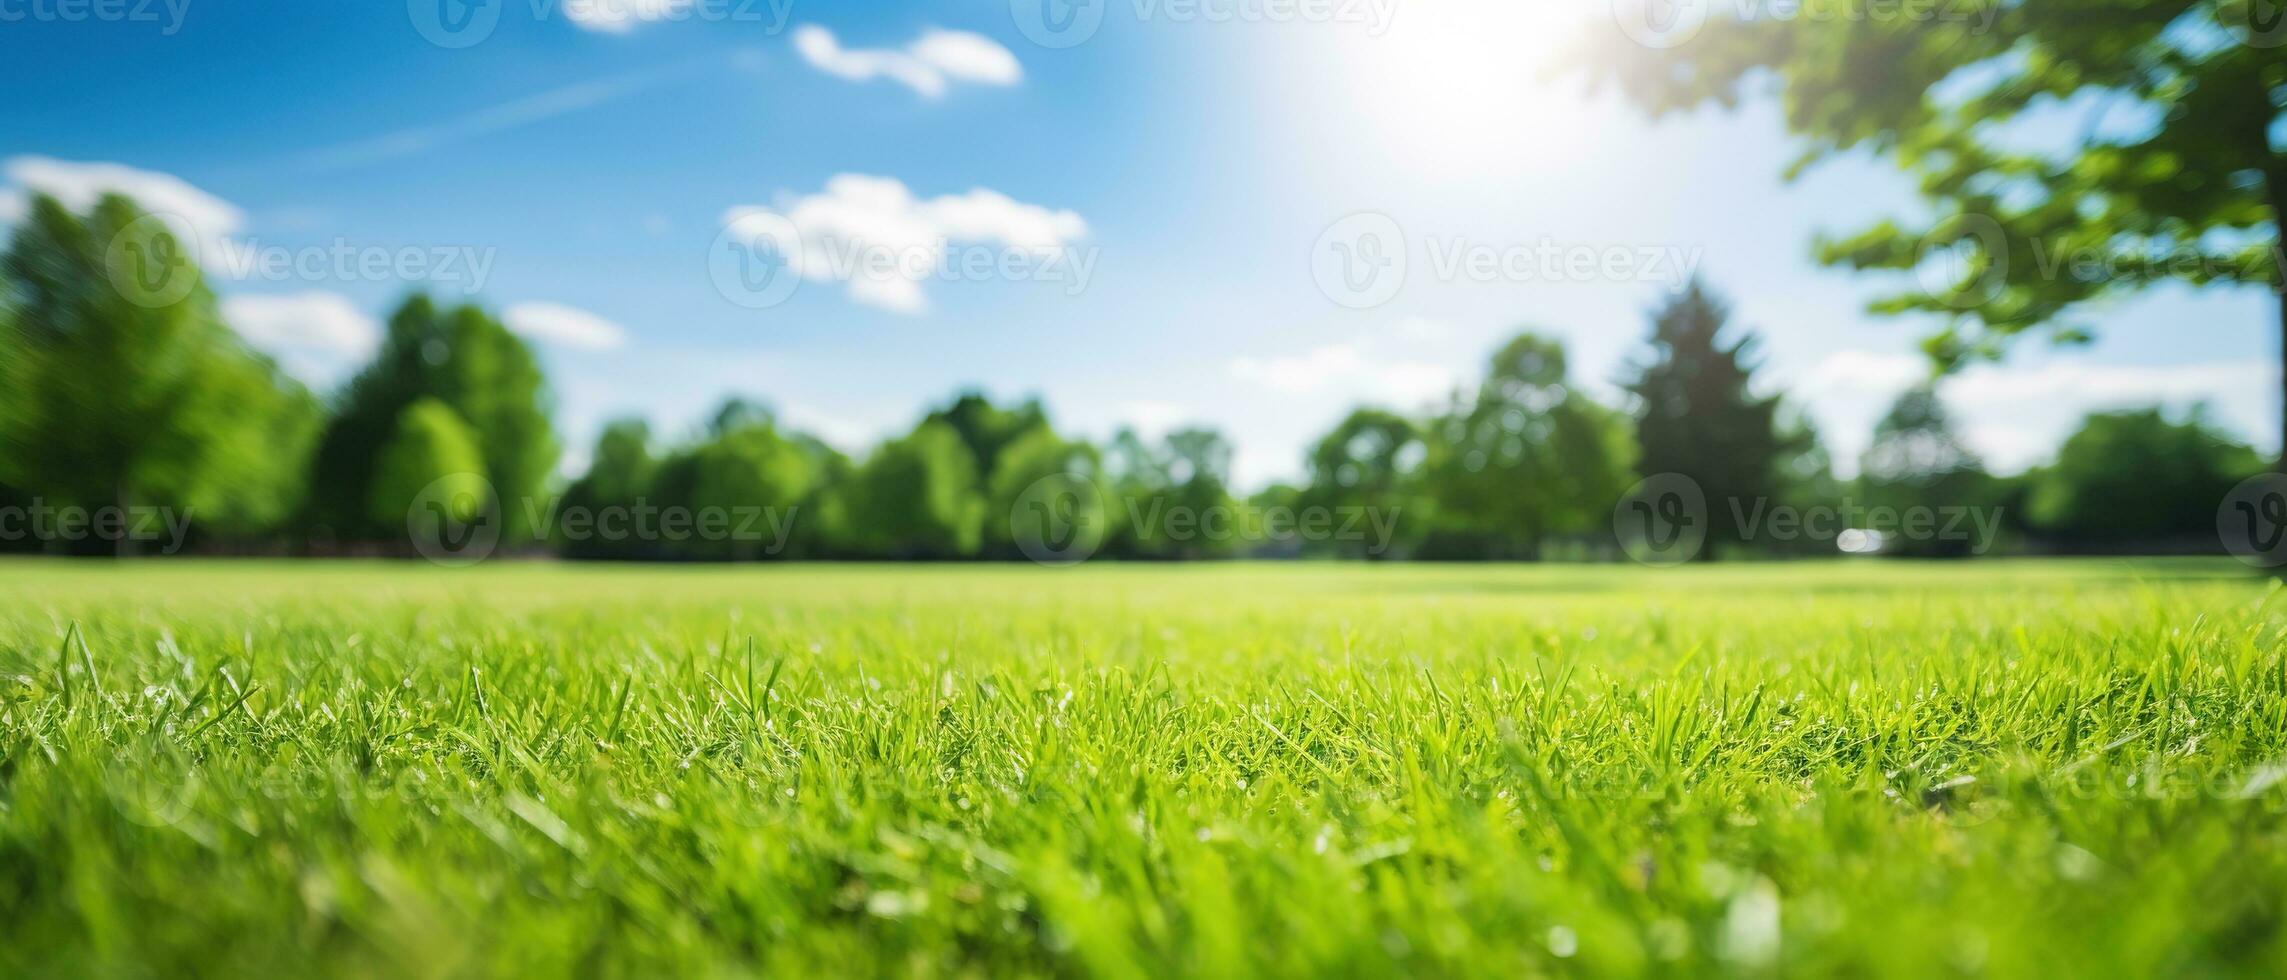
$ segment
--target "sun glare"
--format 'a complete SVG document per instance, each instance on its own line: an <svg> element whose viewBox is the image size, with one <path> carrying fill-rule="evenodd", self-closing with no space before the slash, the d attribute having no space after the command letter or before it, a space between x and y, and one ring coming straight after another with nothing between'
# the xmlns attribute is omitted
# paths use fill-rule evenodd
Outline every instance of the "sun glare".
<svg viewBox="0 0 2287 980"><path fill-rule="evenodd" d="M1585 133L1587 113L1578 81L1544 77L1584 28L1582 13L1544 0L1464 0L1403 8L1380 36L1346 36L1335 40L1347 103L1384 143L1383 152L1407 171L1452 177L1515 173L1533 157L1563 153Z"/></svg>

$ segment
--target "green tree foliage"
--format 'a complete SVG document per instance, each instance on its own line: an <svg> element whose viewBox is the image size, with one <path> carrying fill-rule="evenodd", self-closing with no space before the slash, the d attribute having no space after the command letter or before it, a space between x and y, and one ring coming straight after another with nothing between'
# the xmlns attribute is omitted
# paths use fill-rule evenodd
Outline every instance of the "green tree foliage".
<svg viewBox="0 0 2287 980"><path fill-rule="evenodd" d="M1780 414L1779 431L1782 444L1788 448L1778 461L1779 501L1798 514L1836 512L1848 499L1848 487L1835 474L1831 455L1808 415L1790 406ZM1835 541L1830 537L1802 534L1783 540L1774 536L1757 544L1768 551L1830 556L1835 552Z"/></svg>
<svg viewBox="0 0 2287 980"><path fill-rule="evenodd" d="M1030 433L1049 428L1045 411L1037 400L1031 400L1011 410L995 406L982 392L968 391L959 395L951 405L931 413L924 421L942 423L952 428L970 452L981 486L991 482L1005 448Z"/></svg>
<svg viewBox="0 0 2287 980"><path fill-rule="evenodd" d="M407 407L392 428L392 436L377 455L373 481L368 489L366 515L375 524L395 524L408 530L412 540L435 539L444 517L424 505L432 501L450 509L449 517L465 523L481 516L481 509L500 505L487 490L483 458L474 432L449 406L436 398L424 398Z"/></svg>
<svg viewBox="0 0 2287 980"><path fill-rule="evenodd" d="M171 507L182 511L205 532L247 536L270 530L299 503L302 458L317 425L317 405L304 389L243 343L221 322L192 250L125 197L107 196L82 218L41 194L16 229L0 275L0 304L13 312L5 344L8 394L0 430L0 480L59 504Z"/></svg>
<svg viewBox="0 0 2287 980"><path fill-rule="evenodd" d="M2242 284L2279 291L2281 335L2287 338L2287 272L2281 268L2281 225L2287 210L2287 60L2277 4L2269 0L2053 0L1934 5L1927 16L1867 16L1868 0L1812 0L1793 18L1717 19L1663 51L1625 43L1595 53L1588 63L1654 112L1742 100L1765 76L1778 79L1786 124L1806 145L1796 172L1825 157L1868 151L1886 157L1916 180L1929 220L1885 222L1818 248L1823 260L1860 269L1920 270L1917 287L1876 303L1878 313L1935 313L1949 324L1926 345L1941 365L2001 353L2013 337L2038 329L2063 342L2087 335L2071 314L2093 301L2163 282ZM1929 259L1939 249L1962 261L1950 266Z"/></svg>
<svg viewBox="0 0 2287 980"><path fill-rule="evenodd" d="M1628 389L1637 399L1637 439L1641 449L1640 469L1643 474L1677 473L1696 480L1708 500L1711 526L1703 557L1713 558L1723 546L1743 543L1746 534L1734 518L1732 501L1751 509L1756 501L1778 499L1782 486L1781 462L1807 448L1782 434L1778 425L1779 397L1755 394L1752 384L1756 338L1746 330L1727 336L1728 307L1702 284L1695 280L1653 315L1652 361L1638 366Z"/></svg>
<svg viewBox="0 0 2287 980"><path fill-rule="evenodd" d="M496 320L472 305L442 311L424 295L408 299L389 320L386 337L375 361L350 382L318 450L312 484L313 518L344 539L392 540L401 530L372 522L363 505L378 462L378 450L393 438L395 426L407 407L424 398L435 398L454 410L475 435L486 475L503 501L503 543L529 540L528 511L520 502L539 499L558 454L543 375L529 348Z"/></svg>
<svg viewBox="0 0 2287 980"><path fill-rule="evenodd" d="M1354 411L1310 449L1306 462L1310 482L1295 495L1294 506L1354 512L1378 512L1396 519L1425 517L1419 498L1422 465L1428 451L1419 426L1407 418L1385 410L1364 407ZM1384 558L1393 542L1343 541L1339 542L1305 542L1305 550Z"/></svg>
<svg viewBox="0 0 2287 980"><path fill-rule="evenodd" d="M1433 549L1437 557L1539 558L1551 536L1587 533L1607 522L1612 505L1629 485L1634 452L1625 418L1572 387L1567 377L1566 356L1562 343L1530 332L1520 334L1493 354L1486 379L1473 399L1462 399L1428 427L1426 487L1437 500L1441 542Z"/></svg>
<svg viewBox="0 0 2287 980"><path fill-rule="evenodd" d="M1228 487L1233 450L1227 439L1215 430L1192 426L1169 433L1155 447L1125 428L1114 437L1108 474L1117 511L1113 519L1112 551L1120 556L1154 559L1223 558L1237 551L1242 543L1236 537L1239 513Z"/></svg>
<svg viewBox="0 0 2287 980"><path fill-rule="evenodd" d="M749 522L743 514L757 508L798 519L804 506L811 502L820 480L812 457L803 446L782 436L774 424L749 421L725 432L693 451L692 490L687 504L695 514L708 521L720 514L731 532L714 541L695 537L684 550L686 554L709 559L746 560L776 556L768 549L785 543L738 531L742 523L749 532L764 532L771 522Z"/></svg>
<svg viewBox="0 0 2287 980"><path fill-rule="evenodd" d="M1044 424L1032 428L999 450L996 468L986 487L987 514L984 532L988 555L1003 558L1021 557L1017 535L1022 528L1035 541L1052 540L1055 536L1040 526L1041 516L1025 512L1022 503L1026 492L1042 481L1063 477L1071 482L1062 485L1078 490L1097 487L1098 493L1079 492L1073 503L1075 511L1058 519L1075 522L1084 527L1103 529L1110 525L1112 501L1100 491L1103 486L1101 458L1096 448L1085 442L1064 440Z"/></svg>
<svg viewBox="0 0 2287 980"><path fill-rule="evenodd" d="M1935 390L1925 385L1902 394L1876 427L1872 443L1861 458L1857 501L1869 508L1884 508L1897 515L1902 529L1905 515L1911 510L1935 516L1962 508L1992 508L2000 506L2006 487L1987 472L1978 456L1961 443ZM1966 557L1981 542L1895 533L1883 544L1884 553L1909 556Z"/></svg>
<svg viewBox="0 0 2287 980"><path fill-rule="evenodd" d="M15 312L8 304L7 291L0 288L0 508L22 508L32 504L32 498L15 483L29 476L19 459L20 451L15 444L19 427L26 424L26 389L29 379L29 352L16 323ZM0 537L0 552L21 552L37 550L40 543L28 536Z"/></svg>
<svg viewBox="0 0 2287 980"><path fill-rule="evenodd" d="M973 454L956 429L942 421L923 422L913 433L878 447L835 498L828 518L838 530L838 538L856 552L875 557L935 559L971 557L981 545L986 506L978 488Z"/></svg>
<svg viewBox="0 0 2287 980"><path fill-rule="evenodd" d="M2062 446L2054 463L2030 475L2029 505L2032 526L2042 534L2076 546L2191 538L2208 539L2214 534L2216 506L2237 483L2263 468L2255 450L2220 433L2200 410L2175 423L2155 409L2092 414Z"/></svg>
<svg viewBox="0 0 2287 980"><path fill-rule="evenodd" d="M578 511L599 515L615 508L632 516L635 509L654 501L654 483L661 465L652 454L650 427L641 419L623 419L607 424L596 441L588 472L565 488L558 515ZM572 536L559 524L552 529L558 548L566 557L581 559L630 559L659 555L653 543L640 540L633 529L625 527L613 534L587 533Z"/></svg>

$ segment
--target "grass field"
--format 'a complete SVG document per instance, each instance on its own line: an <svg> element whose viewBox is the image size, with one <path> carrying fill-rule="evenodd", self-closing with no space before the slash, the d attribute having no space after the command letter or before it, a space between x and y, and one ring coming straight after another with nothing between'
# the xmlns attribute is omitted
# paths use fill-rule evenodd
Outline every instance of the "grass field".
<svg viewBox="0 0 2287 980"><path fill-rule="evenodd" d="M0 565L0 975L933 974L1438 974L2279 975L2287 956L2287 600L2228 562L1737 565L1660 571L1613 567L657 568L180 563Z"/></svg>

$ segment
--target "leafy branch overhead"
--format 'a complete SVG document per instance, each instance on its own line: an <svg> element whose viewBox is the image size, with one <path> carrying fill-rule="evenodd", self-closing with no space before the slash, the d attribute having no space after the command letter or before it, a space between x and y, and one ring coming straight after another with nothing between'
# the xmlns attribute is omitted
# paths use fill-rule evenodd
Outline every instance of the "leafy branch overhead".
<svg viewBox="0 0 2287 980"><path fill-rule="evenodd" d="M2038 329L2059 342L2087 339L2072 314L2091 301L2165 282L2282 287L2278 217L2287 197L2287 28L2267 0L1965 0L1921 6L1850 0L1807 0L1793 16L1724 16L1725 4L1706 20L1672 21L1657 47L1622 38L1586 54L1590 73L1655 114L1774 96L1803 150L1788 176L1842 154L1869 153L1889 160L1914 179L1928 213L1901 217L1816 243L1821 261L1861 270L1916 270L1916 286L1876 301L1874 312L1942 314L1949 323L1926 347L1946 367L1973 356L1998 356L2013 337Z"/></svg>

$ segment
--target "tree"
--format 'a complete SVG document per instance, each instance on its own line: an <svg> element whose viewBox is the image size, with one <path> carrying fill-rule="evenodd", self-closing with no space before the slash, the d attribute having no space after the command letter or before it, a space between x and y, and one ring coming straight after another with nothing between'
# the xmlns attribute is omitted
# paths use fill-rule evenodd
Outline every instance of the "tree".
<svg viewBox="0 0 2287 980"><path fill-rule="evenodd" d="M493 318L472 305L441 311L426 296L413 296L390 318L387 334L374 362L348 384L335 418L321 441L312 478L313 519L341 537L387 540L394 535L390 528L366 520L363 504L376 467L378 449L389 442L406 407L423 398L435 398L454 410L474 434L485 464L483 471L503 503L503 543L526 541L532 533L522 501L538 499L558 455L542 372L528 347Z"/></svg>
<svg viewBox="0 0 2287 980"><path fill-rule="evenodd" d="M104 196L83 219L45 195L35 195L14 236L0 273L0 302L14 322L5 340L9 394L0 422L6 429L0 479L62 505L174 508L206 530L246 535L268 530L297 503L302 456L316 422L316 405L305 390L241 342L223 323L192 254L165 224L120 195ZM132 536L117 542L122 554L134 549Z"/></svg>
<svg viewBox="0 0 2287 980"><path fill-rule="evenodd" d="M1095 448L1085 442L1065 440L1044 425L1034 428L1003 447L985 495L987 506L984 532L988 555L1003 558L1022 557L1021 537L1037 542L1054 541L1060 536L1055 528L1043 527L1043 516L1026 511L1027 493L1043 482L1063 477L1068 483L1053 486L1061 503L1068 488L1073 512L1056 517L1095 536L1090 542L1099 546L1110 521L1110 502L1103 494L1101 457Z"/></svg>
<svg viewBox="0 0 2287 980"><path fill-rule="evenodd" d="M1777 421L1780 398L1755 395L1752 389L1756 337L1742 330L1734 340L1726 337L1729 308L1696 279L1653 315L1652 362L1637 366L1637 378L1627 387L1637 400L1637 437L1641 450L1640 469L1645 474L1677 473L1697 481L1709 505L1710 533L1699 557L1713 559L1722 545L1745 543L1746 531L1737 525L1732 504L1751 509L1756 501L1774 499L1781 488L1780 462L1804 448L1780 433Z"/></svg>
<svg viewBox="0 0 2287 980"><path fill-rule="evenodd" d="M1460 399L1429 427L1426 484L1439 505L1438 518L1444 538L1433 551L1438 557L1458 557L1473 549L1478 557L1539 559L1550 536L1586 532L1600 526L1629 483L1634 453L1624 417L1573 388L1568 382L1565 350L1560 342L1529 332L1520 334L1493 354L1486 379L1473 399ZM1475 549L1454 544L1455 531L1480 539Z"/></svg>
<svg viewBox="0 0 2287 980"><path fill-rule="evenodd" d="M2156 409L2092 414L2061 446L2054 464L2032 474L2028 504L2035 529L2078 546L2210 537L2214 534L2216 505L2239 483L2263 466L2253 449L2222 434L2198 408L2181 422L2173 422Z"/></svg>
<svg viewBox="0 0 2287 980"><path fill-rule="evenodd" d="M1618 43L1588 59L1595 71L1654 112L1741 101L1757 78L1776 77L1788 127L1806 143L1796 174L1821 159L1866 150L1888 158L1916 180L1931 219L1914 225L1888 221L1818 249L1822 260L1859 269L1921 270L1920 285L1874 304L1878 314L1932 313L1949 321L1925 346L1944 368L1972 357L1999 357L2012 339L2039 327L2065 343L2087 338L2073 314L2097 300L2164 282L2270 287L2278 296L2282 357L2287 360L2287 284L2281 226L2287 222L2287 144L2278 135L2287 113L2287 31L2272 0L2061 0L1924 7L1925 18L1862 16L1864 0L1813 0L1790 19L1664 21L1663 49ZM2087 111L2074 126L2054 125L2059 107ZM1940 249L1962 261L1948 269L1926 261Z"/></svg>
<svg viewBox="0 0 2287 980"><path fill-rule="evenodd" d="M1236 532L1240 515L1228 488L1234 451L1230 441L1217 430L1195 426L1175 430L1164 437L1160 457L1168 483L1154 491L1157 509L1135 511L1150 528L1149 538L1156 543L1161 557L1192 559L1226 557L1239 548Z"/></svg>
<svg viewBox="0 0 2287 980"><path fill-rule="evenodd" d="M1030 400L1014 409L1003 409L996 406L982 393L974 390L961 393L950 406L930 413L924 421L943 423L954 430L971 453L981 487L994 477L998 461L1006 447L1031 432L1049 428L1044 409L1037 400Z"/></svg>
<svg viewBox="0 0 2287 980"><path fill-rule="evenodd" d="M1835 476L1831 455L1809 415L1790 407L1780 413L1779 430L1781 442L1789 448L1778 461L1779 500L1797 514L1832 513L1845 503L1847 495L1844 482ZM1826 555L1831 555L1836 547L1832 537L1797 533L1790 539L1769 541L1771 550Z"/></svg>
<svg viewBox="0 0 2287 980"><path fill-rule="evenodd" d="M568 513L577 510L599 515L616 508L630 514L651 495L660 464L652 455L650 429L642 419L623 419L607 424L598 437L587 473L568 486L561 498L561 511ZM628 559L656 555L656 543L636 540L632 527L616 541L597 533L574 538L565 537L560 527L557 545L567 557L583 559Z"/></svg>
<svg viewBox="0 0 2287 980"><path fill-rule="evenodd" d="M759 508L779 519L744 523L749 530L764 531L798 515L815 488L818 477L809 454L802 447L780 435L774 424L749 422L728 430L695 450L693 483L689 505L702 522L710 512L723 515L734 534L722 540L694 539L681 551L710 559L749 560L776 555L767 549L786 542L754 539L734 532L743 523L739 510Z"/></svg>
<svg viewBox="0 0 2287 980"><path fill-rule="evenodd" d="M410 533L412 541L438 540L445 517L465 523L481 518L485 508L499 505L486 490L483 459L473 430L448 406L438 399L424 398L407 407L394 427L392 437L377 455L374 478L367 497L367 517L376 524L395 524ZM427 507L430 502L449 509L445 515Z"/></svg>
<svg viewBox="0 0 2287 980"><path fill-rule="evenodd" d="M1306 460L1310 483L1296 495L1295 506L1353 512L1422 517L1418 496L1421 466L1427 452L1420 430L1412 421L1386 410L1363 408L1355 410L1311 449ZM1339 547L1310 549L1345 552L1380 558L1387 553L1375 550L1376 541L1342 542ZM1385 549L1391 542L1378 542Z"/></svg>
<svg viewBox="0 0 2287 980"><path fill-rule="evenodd" d="M1937 515L1949 510L1997 507L2002 495L2002 485L1986 471L1979 457L1960 442L1934 389L1926 385L1903 393L1876 427L1872 443L1861 459L1859 482L1861 500L1870 508L1884 508L1902 518L1911 510ZM1965 537L1920 537L1895 533L1882 546L1887 554L1932 557L1966 557L1992 544ZM1972 520L1953 523L1956 530L1965 531L1976 525ZM1879 531L1897 532L1902 528L1874 528Z"/></svg>
<svg viewBox="0 0 2287 980"><path fill-rule="evenodd" d="M929 420L907 436L881 445L831 501L829 518L838 530L837 537L859 552L876 557L942 559L972 556L980 546L985 505L978 491L973 456L952 425Z"/></svg>

